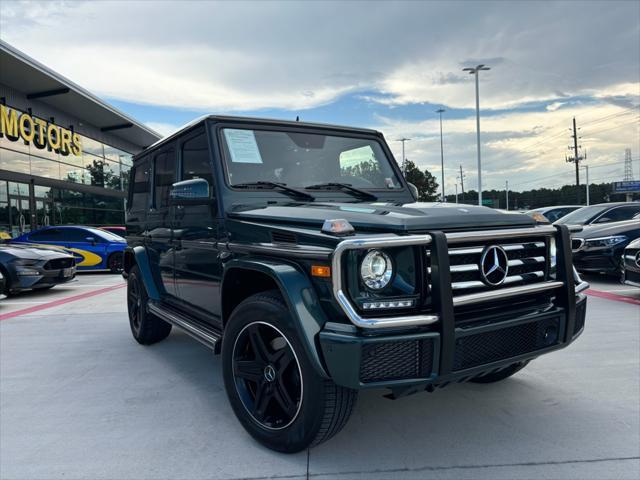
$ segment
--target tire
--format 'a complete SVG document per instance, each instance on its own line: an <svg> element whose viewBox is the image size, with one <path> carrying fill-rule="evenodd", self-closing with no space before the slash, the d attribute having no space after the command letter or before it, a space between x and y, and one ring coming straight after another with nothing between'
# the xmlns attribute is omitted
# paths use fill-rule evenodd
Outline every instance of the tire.
<svg viewBox="0 0 640 480"><path fill-rule="evenodd" d="M129 321L132 334L136 341L143 345L150 345L158 342L166 338L171 332L172 325L149 313L147 308L148 298L138 265L134 265L131 269L127 281L127 302Z"/></svg>
<svg viewBox="0 0 640 480"><path fill-rule="evenodd" d="M494 383L505 379L513 375L528 365L529 361L515 363L502 370L492 373L475 377L469 380L470 382L483 384Z"/></svg>
<svg viewBox="0 0 640 480"><path fill-rule="evenodd" d="M122 252L114 252L108 257L107 262L107 266L109 270L113 273L121 273L123 269L123 261L124 257Z"/></svg>
<svg viewBox="0 0 640 480"><path fill-rule="evenodd" d="M339 432L348 421L357 399L357 391L338 386L333 381L325 379L318 375L305 353L304 347L291 323L291 316L279 292L270 291L251 296L238 305L231 315L224 333L221 352L224 383L230 403L241 424L257 441L269 448L280 452L293 453L324 442Z"/></svg>

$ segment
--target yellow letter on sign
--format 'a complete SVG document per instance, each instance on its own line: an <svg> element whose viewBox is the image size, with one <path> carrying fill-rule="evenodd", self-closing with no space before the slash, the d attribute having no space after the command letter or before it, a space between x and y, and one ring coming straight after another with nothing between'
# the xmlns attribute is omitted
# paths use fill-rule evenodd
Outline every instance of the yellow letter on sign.
<svg viewBox="0 0 640 480"><path fill-rule="evenodd" d="M15 110L11 110L4 105L0 105L0 133L9 137L18 138L18 121L17 114Z"/></svg>

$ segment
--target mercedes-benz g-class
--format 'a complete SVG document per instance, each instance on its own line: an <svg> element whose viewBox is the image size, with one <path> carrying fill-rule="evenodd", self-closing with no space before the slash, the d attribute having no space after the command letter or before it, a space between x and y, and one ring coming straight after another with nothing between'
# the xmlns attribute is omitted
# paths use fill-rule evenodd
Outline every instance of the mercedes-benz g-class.
<svg viewBox="0 0 640 480"><path fill-rule="evenodd" d="M572 267L570 227L539 224L528 216L468 205L416 202L415 188L405 180L382 135L378 131L307 123L215 116L199 119L136 155L129 186L124 274L128 279L127 298L131 332L138 342L147 346L167 338L173 325L221 354L222 373L229 401L241 424L260 442L276 451L295 452L329 439L346 424L360 389L385 387L391 399L464 381L487 383L505 379L539 356L567 346L584 330L586 298L581 292L587 287Z"/></svg>

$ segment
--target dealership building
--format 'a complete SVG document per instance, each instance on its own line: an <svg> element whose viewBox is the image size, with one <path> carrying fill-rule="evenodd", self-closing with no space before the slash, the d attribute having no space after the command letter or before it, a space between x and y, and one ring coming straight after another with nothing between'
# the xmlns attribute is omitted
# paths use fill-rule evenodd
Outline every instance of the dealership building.
<svg viewBox="0 0 640 480"><path fill-rule="evenodd" d="M99 99L94 95L4 42L0 40L0 233L14 235L47 225L76 224L100 226L124 224L127 185L132 155L157 141L160 135Z"/></svg>

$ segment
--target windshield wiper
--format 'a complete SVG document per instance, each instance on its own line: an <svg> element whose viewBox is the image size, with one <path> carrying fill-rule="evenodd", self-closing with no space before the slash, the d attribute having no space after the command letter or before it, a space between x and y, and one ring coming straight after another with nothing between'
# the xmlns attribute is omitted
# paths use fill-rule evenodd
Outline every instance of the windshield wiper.
<svg viewBox="0 0 640 480"><path fill-rule="evenodd" d="M358 197L376 201L378 198L374 195L364 190L354 187L350 184L344 183L330 182L325 183L321 183L312 185L305 187L306 189L317 190L343 190L353 195Z"/></svg>
<svg viewBox="0 0 640 480"><path fill-rule="evenodd" d="M293 197L302 198L311 201L315 200L314 196L310 194L305 192L288 186L284 183L280 183L267 181L257 181L255 182L251 182L243 183L232 185L232 187L237 188L261 188L278 189L284 193L289 195Z"/></svg>

